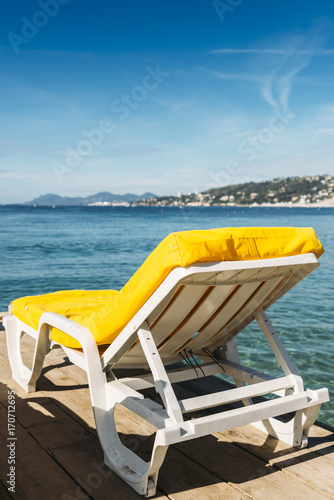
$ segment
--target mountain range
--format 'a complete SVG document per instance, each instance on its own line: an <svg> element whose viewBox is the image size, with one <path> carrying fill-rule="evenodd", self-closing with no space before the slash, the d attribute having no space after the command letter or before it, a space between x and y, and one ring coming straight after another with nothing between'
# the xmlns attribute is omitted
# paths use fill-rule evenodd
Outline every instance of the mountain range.
<svg viewBox="0 0 334 500"><path fill-rule="evenodd" d="M28 205L46 205L50 206L63 205L116 205L120 204L131 205L160 206L208 206L231 205L263 205L314 206L334 206L334 176L323 175L280 178L259 182L249 182L218 187L202 192L190 193L186 195L170 196L158 196L149 192L139 195L129 193L122 195L106 192L102 192L86 197L63 197L56 194L45 194L25 204Z"/></svg>
<svg viewBox="0 0 334 500"><path fill-rule="evenodd" d="M123 195L114 194L109 192L102 192L86 197L63 197L56 194L46 194L38 197L29 202L26 202L25 205L42 205L46 206L63 205L82 205L105 204L132 203L147 199L153 198L158 196L152 193L147 192L142 195L138 195L130 193L127 193Z"/></svg>

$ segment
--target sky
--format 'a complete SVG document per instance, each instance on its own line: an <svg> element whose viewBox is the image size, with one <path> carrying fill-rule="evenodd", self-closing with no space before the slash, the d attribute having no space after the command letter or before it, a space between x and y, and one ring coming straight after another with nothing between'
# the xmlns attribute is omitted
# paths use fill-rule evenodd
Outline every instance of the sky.
<svg viewBox="0 0 334 500"><path fill-rule="evenodd" d="M87 196L101 191L141 194L148 191L161 195L194 192L230 184L292 176L325 174L333 175L334 113L334 3L330 0L293 0L276 2L265 0L104 0L2 0L0 8L0 203L22 203L49 192L65 196Z"/></svg>

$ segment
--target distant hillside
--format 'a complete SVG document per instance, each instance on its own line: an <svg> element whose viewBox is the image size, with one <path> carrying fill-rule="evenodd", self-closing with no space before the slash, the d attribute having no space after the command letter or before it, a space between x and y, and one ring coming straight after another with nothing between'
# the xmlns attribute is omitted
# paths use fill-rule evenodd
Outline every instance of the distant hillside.
<svg viewBox="0 0 334 500"><path fill-rule="evenodd" d="M305 206L312 204L334 206L334 177L327 175L318 175L316 176L305 176L299 177L277 178L273 180L261 182L251 182L220 187L208 190L201 193L194 193L177 197L170 196L158 197L152 200L148 199L138 203L142 205L155 205L164 206L168 205L183 206L255 205L268 204L294 206L292 205Z"/></svg>
<svg viewBox="0 0 334 500"><path fill-rule="evenodd" d="M309 177L308 176L298 177L278 178L271 181L267 181L256 183L252 182L236 185L232 185L220 188L210 189L202 194L209 194L215 204L222 201L228 202L233 197L231 201L240 205L244 204L248 205L256 202L257 204L268 203L314 203L328 199L334 195L334 177L326 175Z"/></svg>
<svg viewBox="0 0 334 500"><path fill-rule="evenodd" d="M103 204L108 205L120 203L131 203L140 201L144 199L153 198L157 196L155 194L147 192L142 195L138 195L129 193L122 195L115 194L108 192L101 192L94 195L86 197L63 197L56 194L49 194L43 195L29 202L24 203L27 205L44 205L48 206L59 205L84 205Z"/></svg>

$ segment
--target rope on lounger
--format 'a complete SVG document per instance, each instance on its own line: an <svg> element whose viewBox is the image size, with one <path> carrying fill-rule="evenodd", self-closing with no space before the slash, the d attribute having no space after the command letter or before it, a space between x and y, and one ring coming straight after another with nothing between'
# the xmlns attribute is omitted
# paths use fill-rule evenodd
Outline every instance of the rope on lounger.
<svg viewBox="0 0 334 500"><path fill-rule="evenodd" d="M195 358L192 350L189 351L192 358L196 364L197 366L201 371L204 377L205 377L205 374L202 368Z"/></svg>
<svg viewBox="0 0 334 500"><path fill-rule="evenodd" d="M195 366L192 363L186 351L186 349L184 349L184 355L181 350L180 353L180 354L184 361L194 369L197 376L198 378L199 376Z"/></svg>
<svg viewBox="0 0 334 500"><path fill-rule="evenodd" d="M206 348L202 348L202 349L206 354L208 356L222 369L225 374L226 372L226 370L224 368L216 359Z"/></svg>

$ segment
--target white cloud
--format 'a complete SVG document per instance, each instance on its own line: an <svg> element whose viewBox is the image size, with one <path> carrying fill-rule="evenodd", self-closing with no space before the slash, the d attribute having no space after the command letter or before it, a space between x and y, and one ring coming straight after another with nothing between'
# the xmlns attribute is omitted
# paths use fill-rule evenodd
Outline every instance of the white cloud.
<svg viewBox="0 0 334 500"><path fill-rule="evenodd" d="M33 179L37 176L28 174L16 172L0 172L0 179L14 180L23 179Z"/></svg>
<svg viewBox="0 0 334 500"><path fill-rule="evenodd" d="M324 105L320 106L317 113L316 114L316 119L321 122L326 123L330 122L330 123L334 122L334 103L332 102L331 102Z"/></svg>
<svg viewBox="0 0 334 500"><path fill-rule="evenodd" d="M320 129L315 132L312 137L311 141L312 143L316 141L317 140L319 136L326 135L326 136L333 135L334 135L334 128L323 128L325 129Z"/></svg>
<svg viewBox="0 0 334 500"><path fill-rule="evenodd" d="M227 80L249 81L253 81L257 82L261 81L262 76L259 74L251 73L229 72L223 72L215 70L209 70L208 68L202 67L197 68L208 72L215 77L222 80Z"/></svg>
<svg viewBox="0 0 334 500"><path fill-rule="evenodd" d="M228 136L231 138L236 138L240 137L249 136L251 135L251 131L249 130L245 130L247 131L239 132L241 133L231 134Z"/></svg>
<svg viewBox="0 0 334 500"><path fill-rule="evenodd" d="M289 64L284 62L281 68L274 70L262 84L261 93L265 101L272 106L278 108L282 108L286 110L290 109L288 103L293 83L296 76L311 63L311 59L310 57L306 59L304 58L295 64L292 65L291 69L287 70L284 68Z"/></svg>
<svg viewBox="0 0 334 500"><path fill-rule="evenodd" d="M172 111L178 111L183 109L188 108L193 106L193 102L189 100L183 100L185 101L181 101L175 104L172 109L174 110Z"/></svg>
<svg viewBox="0 0 334 500"><path fill-rule="evenodd" d="M268 40L261 42L266 46L254 48L223 48L210 51L211 54L222 55L247 55L252 57L244 63L250 71L246 72L242 71L238 74L223 72L212 72L216 77L225 80L243 80L258 83L260 94L266 103L273 107L289 111L289 101L292 89L298 75L309 66L313 58L317 56L334 56L334 49L322 49L330 33L327 27L320 23L315 23L314 27L303 33L289 35L284 37L276 38L274 43Z"/></svg>

